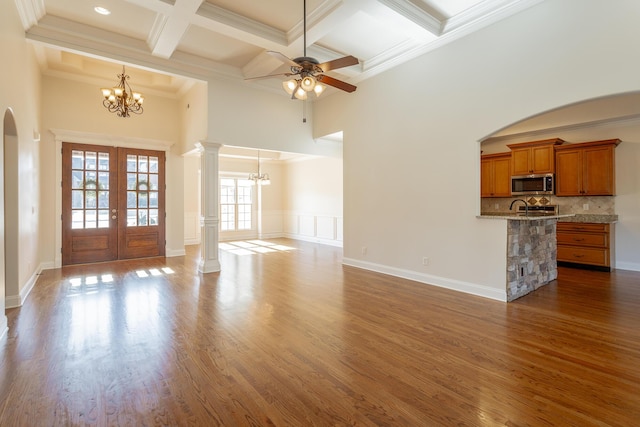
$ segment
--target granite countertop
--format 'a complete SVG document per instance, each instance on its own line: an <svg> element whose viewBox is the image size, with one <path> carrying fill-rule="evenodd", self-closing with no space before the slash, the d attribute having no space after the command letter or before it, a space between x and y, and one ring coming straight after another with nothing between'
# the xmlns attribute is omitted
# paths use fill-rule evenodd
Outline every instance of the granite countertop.
<svg viewBox="0 0 640 427"><path fill-rule="evenodd" d="M562 219L563 222L593 223L614 223L618 221L618 215L596 214L574 214L576 215L570 218Z"/></svg>
<svg viewBox="0 0 640 427"><path fill-rule="evenodd" d="M544 216L534 215L528 216L516 215L515 213L501 212L485 212L476 218L489 219L502 219L527 221L543 219L557 219L563 222L590 223L614 223L618 221L618 215L598 214L565 214Z"/></svg>
<svg viewBox="0 0 640 427"><path fill-rule="evenodd" d="M531 216L518 215L514 213L500 212L489 212L487 213L483 213L476 217L482 219L502 219L522 221L529 221L542 220L555 219L564 221L568 221L575 217L575 214L546 215L529 215ZM583 222L589 222L587 221L580 221Z"/></svg>

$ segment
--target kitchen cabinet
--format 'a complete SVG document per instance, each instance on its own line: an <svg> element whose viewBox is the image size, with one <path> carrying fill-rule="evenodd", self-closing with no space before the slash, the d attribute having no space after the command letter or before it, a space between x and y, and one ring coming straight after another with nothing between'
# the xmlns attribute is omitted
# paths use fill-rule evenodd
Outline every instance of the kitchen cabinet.
<svg viewBox="0 0 640 427"><path fill-rule="evenodd" d="M619 138L609 140L563 145L556 148L556 196L608 196L615 195L615 148L620 142Z"/></svg>
<svg viewBox="0 0 640 427"><path fill-rule="evenodd" d="M556 138L551 139L506 145L511 149L511 174L514 176L536 174L555 173L555 156L554 147L564 142L562 139Z"/></svg>
<svg viewBox="0 0 640 427"><path fill-rule="evenodd" d="M559 221L556 228L557 246L557 261L562 264L562 262L587 266L591 266L601 270L610 271L613 245L611 241L613 234L613 224L603 223L589 223L563 222Z"/></svg>
<svg viewBox="0 0 640 427"><path fill-rule="evenodd" d="M511 197L510 181L511 173L510 174L511 157L511 153L502 153L490 154L481 156L481 197Z"/></svg>

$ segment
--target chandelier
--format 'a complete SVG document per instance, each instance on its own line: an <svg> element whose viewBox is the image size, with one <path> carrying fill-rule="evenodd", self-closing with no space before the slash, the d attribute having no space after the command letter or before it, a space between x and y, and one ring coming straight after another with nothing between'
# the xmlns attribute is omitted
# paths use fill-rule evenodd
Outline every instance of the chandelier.
<svg viewBox="0 0 640 427"><path fill-rule="evenodd" d="M130 117L130 113L139 114L143 114L143 109L142 105L144 100L142 94L133 91L127 81L130 77L125 72L125 67L123 66L122 74L118 74L119 82L114 88L102 88L101 90L104 97L103 106L113 113L115 113L120 117Z"/></svg>
<svg viewBox="0 0 640 427"><path fill-rule="evenodd" d="M252 181L252 184L266 185L270 185L270 179L268 174L266 173L261 173L260 164L260 151L258 151L258 172L256 173L252 173L250 174L248 179Z"/></svg>

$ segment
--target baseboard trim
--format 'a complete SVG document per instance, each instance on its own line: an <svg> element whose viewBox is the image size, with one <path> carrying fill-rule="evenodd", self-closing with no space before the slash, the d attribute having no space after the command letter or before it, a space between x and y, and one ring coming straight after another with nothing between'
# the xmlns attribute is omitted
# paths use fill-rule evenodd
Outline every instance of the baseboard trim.
<svg viewBox="0 0 640 427"><path fill-rule="evenodd" d="M172 257L185 256L186 254L186 252L184 248L182 249L178 249L166 250L165 255L165 257Z"/></svg>
<svg viewBox="0 0 640 427"><path fill-rule="evenodd" d="M21 307L35 285L37 281L38 277L42 272L43 268L43 264L40 264L37 269L32 275L21 290L19 295L15 295L7 296L5 300L5 304L6 308L14 308Z"/></svg>
<svg viewBox="0 0 640 427"><path fill-rule="evenodd" d="M614 268L616 269L623 270L636 271L640 271L640 264L636 263L622 262L616 262Z"/></svg>
<svg viewBox="0 0 640 427"><path fill-rule="evenodd" d="M44 262L40 264L39 268L42 270L46 270L53 269L57 268L55 262Z"/></svg>
<svg viewBox="0 0 640 427"><path fill-rule="evenodd" d="M185 246L192 245L197 245L201 243L201 241L199 238L195 238L193 239L185 239L184 244Z"/></svg>
<svg viewBox="0 0 640 427"><path fill-rule="evenodd" d="M418 282L425 284L483 297L504 302L507 302L506 285L504 290L492 288L482 285L450 279L446 278L388 266L379 264L361 261L356 259L344 258L342 263L345 265L372 271Z"/></svg>

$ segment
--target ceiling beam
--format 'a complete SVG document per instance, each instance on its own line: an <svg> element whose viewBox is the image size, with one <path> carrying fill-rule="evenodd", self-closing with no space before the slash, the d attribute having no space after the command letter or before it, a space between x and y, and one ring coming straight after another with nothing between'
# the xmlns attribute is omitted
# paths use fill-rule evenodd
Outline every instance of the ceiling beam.
<svg viewBox="0 0 640 427"><path fill-rule="evenodd" d="M198 10L192 23L224 35L233 38L268 49L278 49L288 45L288 41L285 33L272 27L248 18L207 2L204 2Z"/></svg>
<svg viewBox="0 0 640 427"><path fill-rule="evenodd" d="M442 34L444 23L429 13L408 0L376 0L380 3L393 10L431 33L439 36Z"/></svg>
<svg viewBox="0 0 640 427"><path fill-rule="evenodd" d="M83 54L100 59L108 59L122 63L131 64L150 71L157 70L171 74L192 78L205 81L213 76L235 79L241 76L239 69L231 66L198 56L178 51L169 59L151 55L149 48L145 41L140 40L55 16L45 16L38 24L25 33L25 37L29 40L60 48L71 52Z"/></svg>

